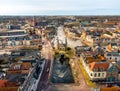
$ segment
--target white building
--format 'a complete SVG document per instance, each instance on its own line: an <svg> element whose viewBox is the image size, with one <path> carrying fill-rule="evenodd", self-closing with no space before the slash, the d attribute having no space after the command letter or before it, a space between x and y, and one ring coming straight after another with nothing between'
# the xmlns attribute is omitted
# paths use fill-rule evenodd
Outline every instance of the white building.
<svg viewBox="0 0 120 91"><path fill-rule="evenodd" d="M107 52L105 55L106 59L109 60L114 60L116 62L120 61L120 53L116 52Z"/></svg>

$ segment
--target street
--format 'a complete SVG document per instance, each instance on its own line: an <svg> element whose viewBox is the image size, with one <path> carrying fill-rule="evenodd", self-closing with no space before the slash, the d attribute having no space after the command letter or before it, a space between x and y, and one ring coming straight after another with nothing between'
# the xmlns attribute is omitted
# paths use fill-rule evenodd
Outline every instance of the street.
<svg viewBox="0 0 120 91"><path fill-rule="evenodd" d="M90 88L87 84L83 74L81 70L80 65L78 62L78 58L77 59L76 57L74 61L76 69L79 71L79 77L80 85L79 89L82 91L85 90L86 91L90 91Z"/></svg>
<svg viewBox="0 0 120 91"><path fill-rule="evenodd" d="M44 37L43 41L44 41L43 49L42 47L41 54L44 59L45 57L45 65L43 71L43 72L40 79L38 84L37 89L36 91L41 91L48 88L49 86L50 73L51 69L51 62L53 59L52 52L51 48L52 49L50 44ZM49 91L49 90L48 89L48 91Z"/></svg>

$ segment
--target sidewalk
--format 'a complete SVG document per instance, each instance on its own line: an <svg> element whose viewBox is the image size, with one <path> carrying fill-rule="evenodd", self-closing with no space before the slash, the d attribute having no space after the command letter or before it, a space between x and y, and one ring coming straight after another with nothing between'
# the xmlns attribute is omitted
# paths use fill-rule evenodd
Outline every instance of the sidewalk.
<svg viewBox="0 0 120 91"><path fill-rule="evenodd" d="M85 78L81 69L77 58L76 57L72 59L71 64L72 70L74 73L72 74L76 76L75 82L76 80L77 85L79 85L79 89L82 91L90 91L90 88L87 84Z"/></svg>
<svg viewBox="0 0 120 91"><path fill-rule="evenodd" d="M42 75L45 63L45 60L42 65L41 64L42 70L40 74L38 79L32 78L34 79L33 82L32 86L29 87L28 91L36 91L37 89L38 84L40 80L41 76Z"/></svg>
<svg viewBox="0 0 120 91"><path fill-rule="evenodd" d="M90 80L90 79L83 66L81 62L79 60L78 62L79 66L84 77L88 86L95 88L96 88L96 84L91 81Z"/></svg>

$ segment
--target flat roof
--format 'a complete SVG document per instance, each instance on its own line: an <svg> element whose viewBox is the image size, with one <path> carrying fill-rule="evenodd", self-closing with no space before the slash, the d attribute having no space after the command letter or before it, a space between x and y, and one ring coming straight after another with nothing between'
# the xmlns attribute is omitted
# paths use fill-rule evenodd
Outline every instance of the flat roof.
<svg viewBox="0 0 120 91"><path fill-rule="evenodd" d="M10 30L8 31L0 31L0 33L4 33L11 32L25 32L25 30Z"/></svg>
<svg viewBox="0 0 120 91"><path fill-rule="evenodd" d="M4 38L15 37L23 37L29 35L27 34L21 34L23 35L18 35L6 36L0 36L0 38Z"/></svg>

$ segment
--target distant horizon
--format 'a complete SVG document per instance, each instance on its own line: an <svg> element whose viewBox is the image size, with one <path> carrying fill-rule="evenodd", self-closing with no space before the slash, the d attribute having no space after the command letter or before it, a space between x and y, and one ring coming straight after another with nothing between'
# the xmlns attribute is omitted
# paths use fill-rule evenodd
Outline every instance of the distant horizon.
<svg viewBox="0 0 120 91"><path fill-rule="evenodd" d="M32 16L37 16L35 17L40 16L82 16L80 17L85 16L85 17L92 16L90 17L95 16L95 17L99 16L97 17L102 16L100 17L104 16L102 17L106 16L110 17L114 16L113 17L115 16L120 17L120 15L4 15L0 15L0 17L5 16L6 17L8 17L12 16L10 17L15 16L19 16L24 17L25 16L25 17L29 16L27 17Z"/></svg>
<svg viewBox="0 0 120 91"><path fill-rule="evenodd" d="M57 16L66 15L87 16L91 15L95 16L99 16L101 15L106 16L111 15L109 16L118 15L116 16L120 15L120 8L119 6L120 0L2 0L0 4L0 16L10 16L8 15L14 16L18 16L16 15L22 16L26 15L27 16L36 16L40 15L53 16L53 15Z"/></svg>

